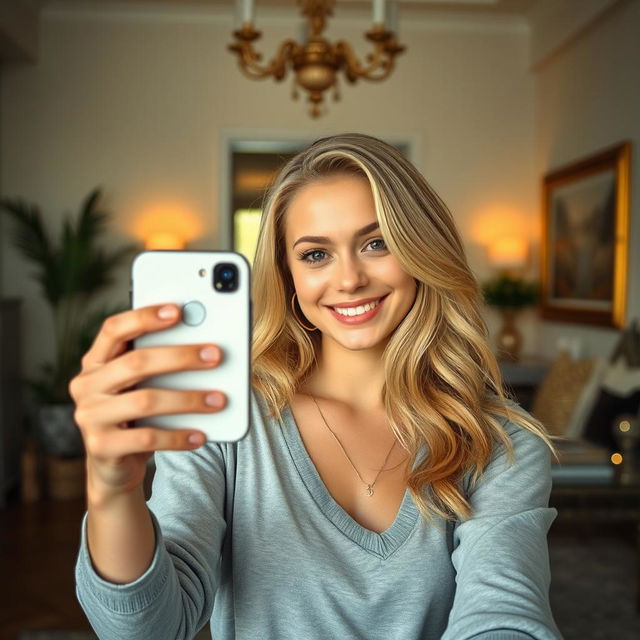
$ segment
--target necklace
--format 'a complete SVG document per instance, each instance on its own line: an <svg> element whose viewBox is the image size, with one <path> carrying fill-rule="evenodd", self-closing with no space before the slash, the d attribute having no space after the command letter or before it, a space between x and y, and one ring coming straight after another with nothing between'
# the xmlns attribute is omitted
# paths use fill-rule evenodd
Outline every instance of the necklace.
<svg viewBox="0 0 640 640"><path fill-rule="evenodd" d="M337 442L362 483L366 485L367 489L367 493L369 497L373 496L374 492L373 488L382 470L383 470L396 443L395 439L383 463L382 467L378 472L372 483L368 483L364 481L350 458L337 436L329 426L313 395L310 394L326 426Z"/></svg>

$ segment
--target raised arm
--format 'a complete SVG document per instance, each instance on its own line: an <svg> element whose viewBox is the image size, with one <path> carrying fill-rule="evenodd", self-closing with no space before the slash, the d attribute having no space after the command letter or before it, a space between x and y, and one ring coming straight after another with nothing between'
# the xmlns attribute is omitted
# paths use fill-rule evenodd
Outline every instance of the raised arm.
<svg viewBox="0 0 640 640"><path fill-rule="evenodd" d="M205 402L210 390L176 390L156 388L136 388L136 384L148 377L173 371L206 369L218 365L221 351L214 345L184 345L127 350L132 340L148 332L166 329L180 319L177 305L168 305L169 316L157 305L128 311L108 317L82 361L82 370L68 386L76 405L74 416L82 434L87 456L87 513L82 523L81 546L76 570L78 599L102 640L115 637L119 640L167 637L188 638L204 617L213 597L215 560L225 528L221 510L225 491L224 463L221 449L207 446L200 451L192 451L205 442L205 435L188 429L170 430L147 426L127 427L131 424L152 415L197 412L208 413L224 409L225 395L213 393L223 401L214 407ZM163 472L158 473L156 511L183 518L182 530L167 519L168 530L176 535L165 540L157 519L146 505L142 488L148 460L156 451L157 460L165 460L172 481L162 485ZM192 549L190 534L201 529L205 516L213 523L208 548ZM206 482L206 500L200 505L198 496ZM201 511L191 518L190 509L199 507ZM193 558L193 566L183 567Z"/></svg>
<svg viewBox="0 0 640 640"><path fill-rule="evenodd" d="M224 509L226 485L224 456L220 445L212 443L192 452L159 452L155 454L156 470L148 512L155 532L155 543L150 566L138 579L126 584L116 584L101 577L92 563L86 533L87 514L83 522L81 546L76 566L76 590L78 599L100 640L156 640L160 638L191 639L210 619L219 578L219 561L226 528Z"/></svg>

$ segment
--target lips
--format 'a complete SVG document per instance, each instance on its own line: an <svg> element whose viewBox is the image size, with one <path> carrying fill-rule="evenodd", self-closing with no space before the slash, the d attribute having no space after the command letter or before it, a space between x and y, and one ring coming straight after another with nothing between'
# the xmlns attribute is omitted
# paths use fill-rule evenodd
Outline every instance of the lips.
<svg viewBox="0 0 640 640"><path fill-rule="evenodd" d="M384 302L387 296L378 299L379 301L377 305L372 309L362 314L353 316L345 315L347 316L341 314L332 307L328 307L329 310L333 317L343 324L348 325L358 325L366 323L377 316L384 304ZM373 300L377 300L375 297Z"/></svg>

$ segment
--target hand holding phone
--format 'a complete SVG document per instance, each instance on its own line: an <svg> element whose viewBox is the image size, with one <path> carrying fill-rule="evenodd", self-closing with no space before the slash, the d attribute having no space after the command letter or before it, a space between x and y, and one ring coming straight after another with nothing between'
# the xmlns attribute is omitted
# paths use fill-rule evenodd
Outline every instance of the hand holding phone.
<svg viewBox="0 0 640 640"><path fill-rule="evenodd" d="M143 484L149 458L156 450L190 450L202 445L206 439L237 439L247 433L249 422L250 376L250 332L249 269L244 257L234 258L240 266L236 274L225 269L222 252L191 253L187 256L170 255L184 252L146 252L165 254L153 259L138 257L134 265L145 266L142 270L134 270L133 291L134 309L113 315L105 320L91 347L84 356L80 373L70 381L69 390L76 406L74 418L82 434L87 456L87 491L89 499L100 502L114 496L134 492ZM184 316L184 305L193 300L203 300L209 318ZM230 299L210 294L218 282L225 293L238 290L235 304L224 303ZM234 418L213 422L227 412L231 403ZM219 399L222 405L208 404L207 396ZM205 270L195 272L198 279L193 282L194 266ZM156 301L143 304L144 298ZM163 315L168 308L173 315ZM163 423L173 419L171 426ZM221 267L214 273L215 264Z"/></svg>
<svg viewBox="0 0 640 640"><path fill-rule="evenodd" d="M180 309L175 305L154 305L112 315L105 320L91 347L84 356L80 373L70 381L69 390L76 406L74 417L84 440L87 458L87 494L90 501L99 503L114 496L135 492L144 482L148 459L156 450L191 450L205 443L205 434L192 429L170 430L152 427L146 417L159 413L200 412L210 414L223 410L226 402L224 394L216 392L222 403L217 407L206 403L207 390L178 391L154 389L131 389L139 382L150 376L185 370L209 370L219 365L221 355L215 343L181 346L170 346L128 350L129 343L144 335L164 331L180 322ZM219 357L210 360L204 360L201 353L206 349ZM143 426L134 429L128 428L131 422L138 420ZM166 316L167 309L174 313Z"/></svg>

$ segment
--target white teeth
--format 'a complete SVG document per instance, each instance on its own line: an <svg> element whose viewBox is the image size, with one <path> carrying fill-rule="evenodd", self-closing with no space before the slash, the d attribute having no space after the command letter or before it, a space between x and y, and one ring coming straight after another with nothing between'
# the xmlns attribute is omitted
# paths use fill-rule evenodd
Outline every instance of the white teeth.
<svg viewBox="0 0 640 640"><path fill-rule="evenodd" d="M340 308L334 307L334 310L341 315L348 316L354 316L361 315L373 309L379 304L380 300L377 300L360 306L347 308Z"/></svg>

